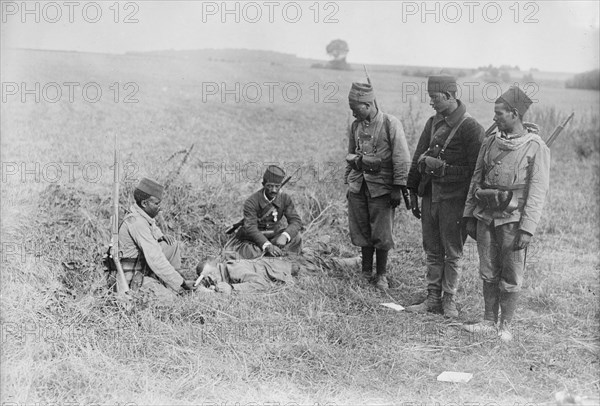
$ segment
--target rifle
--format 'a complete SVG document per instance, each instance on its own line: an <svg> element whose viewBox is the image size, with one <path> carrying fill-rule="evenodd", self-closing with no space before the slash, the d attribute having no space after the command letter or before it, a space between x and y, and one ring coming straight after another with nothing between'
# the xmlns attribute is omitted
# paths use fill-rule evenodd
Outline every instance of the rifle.
<svg viewBox="0 0 600 406"><path fill-rule="evenodd" d="M114 144L114 168L113 191L112 200L113 198L113 215L111 216L112 236L108 251L110 259L113 261L116 272L116 280L117 294L123 294L128 293L129 289L119 257L119 223L118 219L119 209L119 155L117 147L117 133L115 133Z"/></svg>
<svg viewBox="0 0 600 406"><path fill-rule="evenodd" d="M405 187L401 189L401 190L405 204L405 206L407 210L411 210L411 206L410 201L409 194L408 190ZM366 65L363 64L364 71L367 79L367 83L372 86L372 84L367 70ZM379 110L377 102L375 97L374 102L374 106Z"/></svg>
<svg viewBox="0 0 600 406"><path fill-rule="evenodd" d="M572 112L566 119L563 123L556 127L552 134L551 134L545 142L548 147L550 147L564 128L574 116L574 112ZM485 134L485 138L492 134L495 129L497 128L497 124L495 122L486 130Z"/></svg>
<svg viewBox="0 0 600 406"><path fill-rule="evenodd" d="M493 133L496 129L497 128L497 124L495 121L485 132L485 137L487 137Z"/></svg>
<svg viewBox="0 0 600 406"><path fill-rule="evenodd" d="M225 232L228 235L233 233L240 227L244 224L244 220L242 217L242 219L230 226ZM289 176L282 182L280 189L291 180L291 178L302 168L300 167L296 169L296 171Z"/></svg>
<svg viewBox="0 0 600 406"><path fill-rule="evenodd" d="M564 128L573 117L574 116L574 112L572 112L562 124L558 126L545 142L548 147L550 147L555 140L562 131Z"/></svg>
<svg viewBox="0 0 600 406"><path fill-rule="evenodd" d="M364 71L367 79L367 83L372 86L372 84L367 70L366 65L363 64ZM379 111L379 108L375 97L374 101L374 105Z"/></svg>
<svg viewBox="0 0 600 406"><path fill-rule="evenodd" d="M518 206L518 201L517 194L515 194L510 190L506 191L501 191L502 195L500 199L504 206L500 209L511 211L515 210ZM574 112L572 112L563 123L556 127L552 134L544 141L548 148L549 148L568 123L572 118L574 116Z"/></svg>

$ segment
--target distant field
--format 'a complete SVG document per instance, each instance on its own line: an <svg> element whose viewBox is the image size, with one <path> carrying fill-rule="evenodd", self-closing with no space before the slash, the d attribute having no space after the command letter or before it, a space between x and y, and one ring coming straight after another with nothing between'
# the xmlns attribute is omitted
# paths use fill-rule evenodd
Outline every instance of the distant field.
<svg viewBox="0 0 600 406"><path fill-rule="evenodd" d="M126 310L107 295L97 261L108 240L113 133L118 133L123 165L121 208L131 205L131 190L142 175L168 180L180 163L183 150L195 144L189 160L171 186L163 208L166 228L187 243L186 264L191 268L206 256L217 254L225 237L222 231L241 216L241 203L259 186L262 168L270 162L303 170L287 189L295 198L306 227L305 245L325 257L359 255L348 238L343 167L347 144L345 132L351 118L346 99L352 81L365 81L363 70L337 71L308 68L312 62L277 53L216 51L113 55L13 50L3 55L2 72L3 91L1 134L2 184L2 381L1 402L178 404L271 402L308 404L457 403L539 404L552 402L554 392L566 389L588 396L600 395L599 368L600 334L599 313L600 275L598 219L600 119L599 92L560 88L564 76L542 73L529 89L538 100L525 120L538 122L545 137L574 110L576 115L552 149L551 192L531 250L517 322L515 342L507 347L494 338L470 336L439 316L416 316L385 309L379 303L393 301L407 306L424 296L425 257L421 247L420 223L403 209L395 215L396 248L390 254L391 288L388 296L365 284L354 269L330 269L300 275L297 283L269 293L242 297L188 297L169 309L146 303ZM433 113L423 88L427 78L402 77L402 67L370 67L379 105L402 120L412 153L427 118ZM483 308L475 242L468 240L458 299L462 320L480 319ZM460 84L473 92L462 97L472 115L486 128L491 124L497 87L465 76ZM475 377L467 384L439 383L435 378L444 370L471 372ZM40 83L39 102L30 94L21 102L22 84L35 91L35 82ZM68 83L79 83L70 102ZM56 86L64 93L54 104Z"/></svg>

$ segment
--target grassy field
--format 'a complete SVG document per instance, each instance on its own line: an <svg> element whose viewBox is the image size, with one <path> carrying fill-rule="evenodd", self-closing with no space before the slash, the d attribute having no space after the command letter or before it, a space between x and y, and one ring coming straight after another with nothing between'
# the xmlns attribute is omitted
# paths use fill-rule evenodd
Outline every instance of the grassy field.
<svg viewBox="0 0 600 406"><path fill-rule="evenodd" d="M551 404L555 392L566 389L581 395L600 395L599 250L598 218L600 129L598 92L540 86L532 88L538 100L526 120L539 123L545 137L573 110L577 114L552 149L551 191L532 247L512 345L502 344L497 338L474 336L460 330L459 324L435 315L412 315L379 306L385 301L408 305L424 297L425 271L419 222L402 209L395 216L395 248L390 254L390 292L385 295L364 282L356 269L332 268L301 273L296 283L267 293L242 296L189 296L168 307L139 302L133 307L122 306L106 291L99 259L109 238L112 137L118 132L122 159L121 208L132 204L131 192L138 178L149 175L163 181L172 180L164 204L164 227L187 244L185 263L191 270L205 257L217 254L225 240L224 229L240 217L243 200L258 187L264 166L271 162L302 171L289 187L305 223L304 245L323 257L358 255L359 249L350 244L347 227L343 165L346 147L345 131L351 117L346 98L351 82L364 80L362 71L309 70L310 63L292 56L265 52L184 52L120 55L11 51L2 58L2 81L19 87L3 88L2 119L2 263L1 281L2 369L0 401L4 404L54 403L163 405L224 404L402 404ZM427 118L433 113L420 87L426 79L405 77L390 69L370 70L382 109L402 119L412 153ZM462 282L457 297L462 321L481 318L483 305L475 242L466 242ZM486 127L492 123L494 88L470 78L474 92L463 98L470 112ZM473 379L465 384L437 382L436 377L444 370L473 372ZM178 176L174 176L186 148L195 147ZM40 83L40 102L22 88L33 89ZM77 82L72 101L65 82ZM62 96L54 104L56 86L62 88ZM80 91L92 82L86 100ZM94 103L96 88L103 90L100 99Z"/></svg>

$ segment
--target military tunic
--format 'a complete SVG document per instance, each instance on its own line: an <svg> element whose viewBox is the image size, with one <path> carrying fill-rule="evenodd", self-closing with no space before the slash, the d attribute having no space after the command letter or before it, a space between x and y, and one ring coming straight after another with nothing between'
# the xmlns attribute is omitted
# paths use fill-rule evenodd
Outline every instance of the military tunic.
<svg viewBox="0 0 600 406"><path fill-rule="evenodd" d="M423 193L421 218L423 245L426 256L428 289L456 294L460 277L460 269L459 262L462 256L465 237L461 231L461 220L471 178L484 135L484 128L472 117L462 118L466 113L466 106L458 99L458 106L449 116L443 116L439 113L429 118L419 140L413 159L409 174L407 187L416 191L422 182L427 184L421 187ZM440 158L447 162L446 175L441 177L428 178L419 172L418 165L419 157L429 149L442 146L450 133L456 127L456 131Z"/></svg>
<svg viewBox="0 0 600 406"><path fill-rule="evenodd" d="M514 240L520 230L533 235L537 227L549 188L550 151L538 134L536 126L525 123L526 133L510 139L500 135L492 136L486 139L480 151L465 207L464 216L477 218L477 243L480 262L480 275L483 280L490 283L499 283L500 291L511 292L520 292L524 271L526 250L514 250ZM512 210L504 210L492 209L476 199L475 194L481 188L512 191L515 204ZM509 152L502 157L503 150Z"/></svg>
<svg viewBox="0 0 600 406"><path fill-rule="evenodd" d="M290 238L283 250L295 253L300 253L302 248L300 230L302 226L302 221L295 208L293 201L289 195L283 192L279 192L271 203L265 196L263 188L253 194L245 201L243 210L244 218L244 223L238 230L233 238L228 241L223 249L225 257L233 259L252 259L262 256L262 248L266 242L270 242L283 233L287 233Z"/></svg>
<svg viewBox="0 0 600 406"><path fill-rule="evenodd" d="M181 291L181 286L184 280L177 270L181 268L181 248L178 242L171 246L165 243L158 241L163 235L155 220L151 218L135 203L130 208L130 213L126 215L119 230L119 245L122 258L128 259L126 264L124 260L123 265L127 280L130 281L132 276L132 259L139 259L136 263L136 269L142 270L145 274L142 290L146 290L160 296L175 296L174 293Z"/></svg>
<svg viewBox="0 0 600 406"><path fill-rule="evenodd" d="M370 173L354 168L348 163L345 172L345 182L348 186L348 205L349 225L351 240L354 245L362 247L373 247L377 249L388 250L393 248L392 228L394 215L394 210L391 206L391 192L393 186L405 186L410 164L410 156L402 124L396 117L378 111L371 121L355 121L348 131L348 153L355 154L371 154L381 159L381 170L377 173Z"/></svg>

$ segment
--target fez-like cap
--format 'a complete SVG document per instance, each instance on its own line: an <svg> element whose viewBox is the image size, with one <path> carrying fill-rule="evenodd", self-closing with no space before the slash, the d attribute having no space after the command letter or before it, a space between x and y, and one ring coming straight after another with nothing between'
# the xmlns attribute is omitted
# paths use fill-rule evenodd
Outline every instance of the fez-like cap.
<svg viewBox="0 0 600 406"><path fill-rule="evenodd" d="M164 186L163 186L154 180L149 178L142 178L139 183L136 189L162 200L162 196L164 191Z"/></svg>
<svg viewBox="0 0 600 406"><path fill-rule="evenodd" d="M451 92L456 92L457 88L456 77L449 75L436 75L428 77L427 90L429 92L436 92L440 93Z"/></svg>
<svg viewBox="0 0 600 406"><path fill-rule="evenodd" d="M263 183L270 183L281 184L285 176L285 173L283 169L279 167L274 165L269 165L266 170L263 177Z"/></svg>
<svg viewBox="0 0 600 406"><path fill-rule="evenodd" d="M496 103L504 103L510 107L517 110L521 118L522 118L529 108L533 101L517 86L512 86L496 100Z"/></svg>
<svg viewBox="0 0 600 406"><path fill-rule="evenodd" d="M374 92L373 87L369 84L354 82L348 95L349 101L354 101L362 103L367 103L375 101L375 96Z"/></svg>

